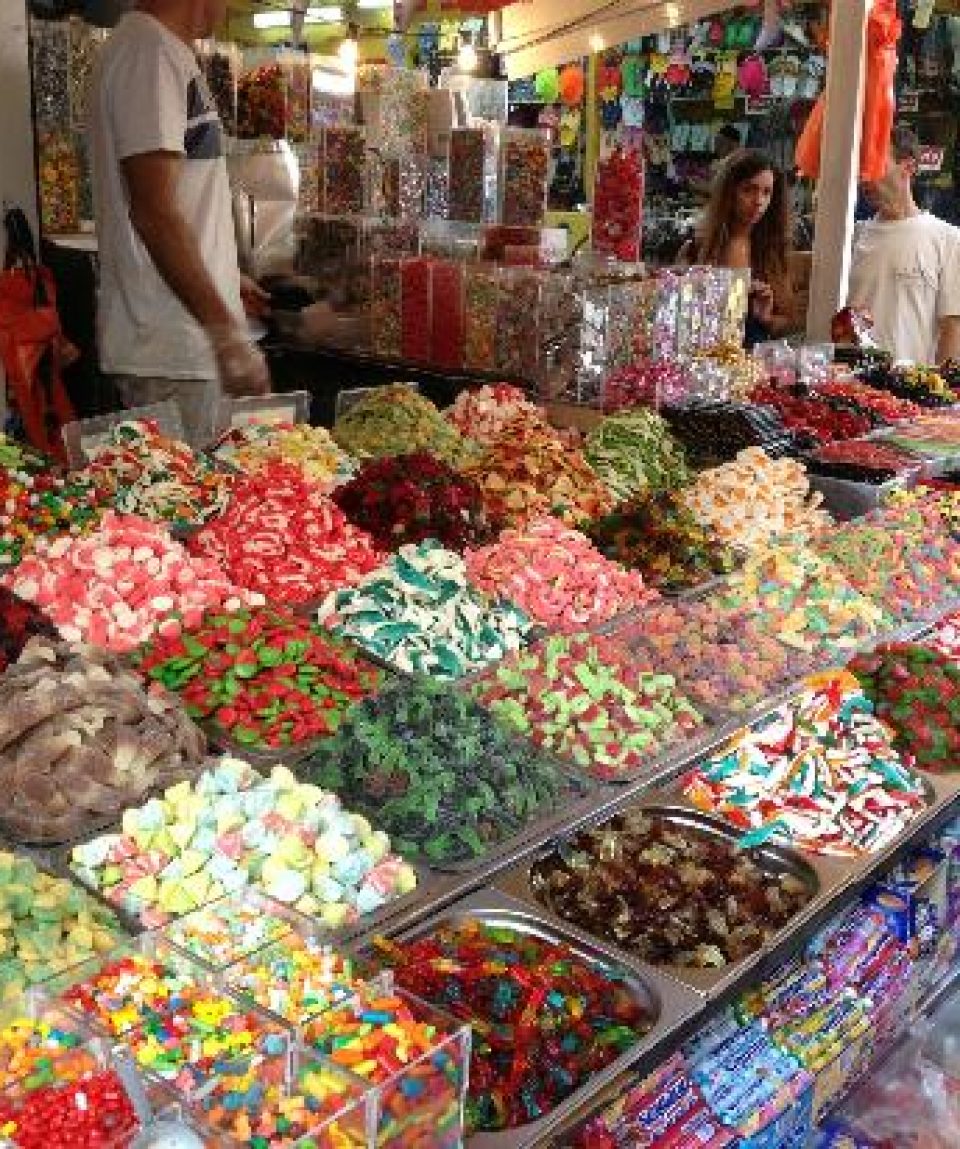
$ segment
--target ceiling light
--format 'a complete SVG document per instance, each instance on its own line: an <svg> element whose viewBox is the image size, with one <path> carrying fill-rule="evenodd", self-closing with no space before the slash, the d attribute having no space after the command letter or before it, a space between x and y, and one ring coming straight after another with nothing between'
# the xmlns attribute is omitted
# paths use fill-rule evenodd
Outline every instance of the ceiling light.
<svg viewBox="0 0 960 1149"><path fill-rule="evenodd" d="M354 68L356 66L359 54L359 48L357 36L357 26L351 24L347 36L340 45L338 51L339 58L344 65L350 68Z"/></svg>
<svg viewBox="0 0 960 1149"><path fill-rule="evenodd" d="M472 38L469 33L464 33L457 57L457 67L460 72L472 72L476 70L478 63L478 59L476 50L473 45Z"/></svg>
<svg viewBox="0 0 960 1149"><path fill-rule="evenodd" d="M394 0L357 0L357 8L360 10L375 10L392 9L394 6Z"/></svg>
<svg viewBox="0 0 960 1149"><path fill-rule="evenodd" d="M283 28L291 26L291 13L287 11L264 11L254 13L252 19L253 27L260 30L276 28Z"/></svg>
<svg viewBox="0 0 960 1149"><path fill-rule="evenodd" d="M592 53L597 54L604 50L605 44L603 37L597 34L590 35L589 46Z"/></svg>
<svg viewBox="0 0 960 1149"><path fill-rule="evenodd" d="M329 5L331 6L309 7L306 10L305 23L309 24L326 23L338 23L342 21L343 17L343 9L338 5Z"/></svg>

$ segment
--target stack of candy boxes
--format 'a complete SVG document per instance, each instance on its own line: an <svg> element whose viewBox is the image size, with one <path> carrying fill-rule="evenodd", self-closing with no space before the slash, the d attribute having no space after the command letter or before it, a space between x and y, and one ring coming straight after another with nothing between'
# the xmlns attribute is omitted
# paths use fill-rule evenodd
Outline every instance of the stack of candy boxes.
<svg viewBox="0 0 960 1149"><path fill-rule="evenodd" d="M584 1125L574 1143L582 1149L612 1149L637 1144L663 1149L794 1149L805 1149L813 1130L914 1021L923 995L951 970L960 947L960 817L923 848L914 852L857 903L813 938L805 950L704 1025L675 1056L650 1075L624 1089L617 1101Z"/></svg>
<svg viewBox="0 0 960 1149"><path fill-rule="evenodd" d="M24 1017L61 1018L87 1052L85 1063L75 1055L76 1074L91 1075L93 1062L112 1077L117 1058L131 1058L159 1105L179 1114L197 1130L207 1145L232 1149L365 1149L450 1149L461 1145L471 1030L438 1009L394 987L389 974L355 975L352 961L333 950L290 910L261 897L252 908L230 898L141 937L111 954L77 966L35 990L0 1022L0 1080L3 1084L5 1035L22 1030ZM7 1077L9 1105L21 1105L36 1083L35 1073ZM129 1126L116 1141L96 1142L110 1149L130 1146ZM0 1119L10 1116L0 1094ZM14 1130L0 1128L0 1142Z"/></svg>

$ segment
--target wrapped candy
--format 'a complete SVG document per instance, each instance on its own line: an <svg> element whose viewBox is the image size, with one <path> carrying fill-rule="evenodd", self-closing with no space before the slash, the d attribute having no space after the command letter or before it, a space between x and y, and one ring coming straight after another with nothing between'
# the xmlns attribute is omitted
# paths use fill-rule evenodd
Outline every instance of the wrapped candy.
<svg viewBox="0 0 960 1149"><path fill-rule="evenodd" d="M641 156L637 151L618 148L598 164L593 207L593 247L595 251L609 254L624 262L637 262L640 258L644 176Z"/></svg>

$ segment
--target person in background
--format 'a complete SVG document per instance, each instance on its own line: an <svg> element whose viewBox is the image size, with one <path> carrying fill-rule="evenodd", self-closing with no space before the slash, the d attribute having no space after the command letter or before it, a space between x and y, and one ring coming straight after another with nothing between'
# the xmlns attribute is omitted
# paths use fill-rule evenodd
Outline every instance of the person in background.
<svg viewBox="0 0 960 1149"><path fill-rule="evenodd" d="M711 193L714 181L723 165L730 155L743 148L740 132L731 124L725 124L717 132L714 139L713 157L710 167L710 180L691 180L691 188L706 200Z"/></svg>
<svg viewBox="0 0 960 1149"><path fill-rule="evenodd" d="M142 0L137 8L123 16L100 54L94 74L89 120L100 271L97 330L101 369L112 377L126 407L173 399L179 406L189 441L201 446L215 434L222 387L230 395L269 393L270 383L264 356L249 335L244 308L262 312L267 298L239 273L222 126L193 49L195 39L210 36L225 14L227 0Z"/></svg>
<svg viewBox="0 0 960 1149"><path fill-rule="evenodd" d="M747 324L746 342L749 347L764 340L783 336L794 326L793 299L788 270L789 257L792 244L790 218L784 177L764 154L753 150L739 150L731 155L719 171L697 237L682 249L681 259L685 262L751 270L750 309Z"/></svg>
<svg viewBox="0 0 960 1149"><path fill-rule="evenodd" d="M873 219L860 225L854 239L848 305L872 314L876 341L897 359L928 365L960 358L960 230L917 207L912 186L919 166L920 143L912 129L900 127L895 130L885 175L878 181L864 184L862 191L876 213Z"/></svg>

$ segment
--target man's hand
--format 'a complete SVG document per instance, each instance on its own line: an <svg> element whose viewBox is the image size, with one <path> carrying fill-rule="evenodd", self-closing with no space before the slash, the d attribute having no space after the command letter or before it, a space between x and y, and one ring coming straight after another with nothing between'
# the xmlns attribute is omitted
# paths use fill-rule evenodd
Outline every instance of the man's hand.
<svg viewBox="0 0 960 1149"><path fill-rule="evenodd" d="M240 327L232 327L208 331L216 358L221 385L225 393L234 397L266 395L270 393L271 385L266 361L261 350Z"/></svg>
<svg viewBox="0 0 960 1149"><path fill-rule="evenodd" d="M271 309L271 300L269 294L262 289L250 276L240 275L240 287L241 297L245 312L249 318L264 319L270 315Z"/></svg>
<svg viewBox="0 0 960 1149"><path fill-rule="evenodd" d="M769 323L774 313L774 295L772 287L763 281L756 280L751 283L750 290L750 310L755 319L764 323Z"/></svg>
<svg viewBox="0 0 960 1149"><path fill-rule="evenodd" d="M937 363L941 364L949 360L960 360L960 316L947 316L939 321L939 329L937 351Z"/></svg>

